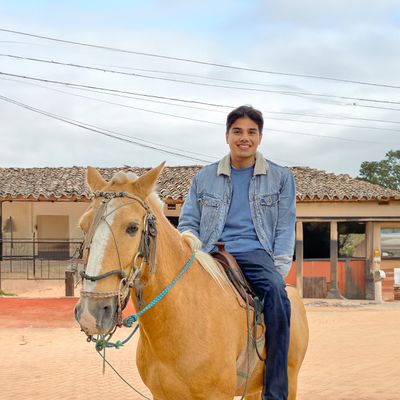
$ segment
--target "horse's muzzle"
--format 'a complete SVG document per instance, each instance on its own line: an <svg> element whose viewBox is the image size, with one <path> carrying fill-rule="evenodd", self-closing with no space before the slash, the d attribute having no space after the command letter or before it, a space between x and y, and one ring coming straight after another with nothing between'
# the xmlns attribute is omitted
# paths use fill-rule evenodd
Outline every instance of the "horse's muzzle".
<svg viewBox="0 0 400 400"><path fill-rule="evenodd" d="M88 335L94 335L98 334L105 335L113 330L117 322L117 314L118 304L117 297L101 298L94 298L84 297L75 305L75 318L80 325L83 331Z"/></svg>

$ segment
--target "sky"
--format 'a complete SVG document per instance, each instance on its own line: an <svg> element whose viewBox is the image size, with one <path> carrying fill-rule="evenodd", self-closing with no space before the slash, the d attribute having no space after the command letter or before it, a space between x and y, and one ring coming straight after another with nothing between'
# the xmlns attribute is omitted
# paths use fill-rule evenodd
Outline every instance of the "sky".
<svg viewBox="0 0 400 400"><path fill-rule="evenodd" d="M380 161L390 149L400 149L400 3L396 0L325 0L241 1L237 0L207 1L92 1L0 1L0 167L88 166L115 167L127 165L151 168L165 160L168 165L203 165L216 161L229 152L225 139L225 119L230 110L240 105L249 104L263 112L265 123L260 149L266 158L285 166L303 166L356 177L362 161ZM38 38L32 35L64 40L76 44Z"/></svg>

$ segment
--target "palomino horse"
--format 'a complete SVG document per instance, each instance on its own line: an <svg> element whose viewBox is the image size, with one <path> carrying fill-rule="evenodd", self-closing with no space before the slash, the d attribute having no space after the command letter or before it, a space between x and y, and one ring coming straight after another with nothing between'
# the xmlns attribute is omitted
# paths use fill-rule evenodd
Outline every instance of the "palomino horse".
<svg viewBox="0 0 400 400"><path fill-rule="evenodd" d="M87 336L98 334L104 335L113 330L118 323L126 298L121 299L123 293L129 292L129 285L137 287L130 291L136 310L140 309L137 283L141 283L143 300L148 303L158 296L178 275L194 254L194 261L172 288L156 305L140 316L140 335L137 351L137 366L142 379L150 390L155 400L188 400L195 399L218 400L232 400L234 396L242 395L246 385L238 385L236 361L247 345L247 313L239 304L218 264L208 255L201 251L199 241L192 235L180 234L169 222L162 212L162 203L154 191L156 181L163 168L162 164L140 177L131 177L122 172L117 173L110 182L106 182L95 168L88 168L86 181L94 194L93 202L79 223L86 234L86 247L89 251L81 298L75 309L76 318ZM287 287L292 309L290 346L288 367L289 383L289 400L296 399L297 377L308 345L308 327L304 306L295 288ZM260 399L263 382L263 363L259 360L247 383L246 400Z"/></svg>

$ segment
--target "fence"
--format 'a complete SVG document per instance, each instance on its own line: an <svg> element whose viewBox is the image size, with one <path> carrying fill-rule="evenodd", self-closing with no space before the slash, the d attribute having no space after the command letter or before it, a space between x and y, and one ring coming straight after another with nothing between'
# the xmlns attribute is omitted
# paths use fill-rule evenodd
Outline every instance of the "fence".
<svg viewBox="0 0 400 400"><path fill-rule="evenodd" d="M30 238L26 239L0 240L0 280L11 279L61 280L65 279L65 272L70 266L70 260L77 252L81 244L81 240L39 240Z"/></svg>
<svg viewBox="0 0 400 400"><path fill-rule="evenodd" d="M338 279L337 283L338 289L341 295L348 299L366 299L366 282L367 270L366 272L367 263L365 259L357 258L348 258L344 259L340 258L338 261ZM331 264L330 260L325 259L303 260L303 297L318 298L325 298L331 286ZM295 286L296 280L296 263L293 262L292 267L288 276L286 282Z"/></svg>

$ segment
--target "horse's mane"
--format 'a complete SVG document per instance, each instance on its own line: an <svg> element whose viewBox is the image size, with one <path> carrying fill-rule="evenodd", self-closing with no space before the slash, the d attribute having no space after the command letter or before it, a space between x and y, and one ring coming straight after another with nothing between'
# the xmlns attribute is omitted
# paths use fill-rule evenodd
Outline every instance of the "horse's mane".
<svg viewBox="0 0 400 400"><path fill-rule="evenodd" d="M205 270L207 272L211 275L213 279L219 283L223 288L225 284L229 284L227 277L221 269L219 265L211 255L201 250L202 245L200 240L190 231L186 231L181 234L183 239L190 247L195 253L195 256L197 260Z"/></svg>
<svg viewBox="0 0 400 400"><path fill-rule="evenodd" d="M138 175L133 172L129 172L119 171L112 178L110 182L111 183L122 184L128 181L134 182L138 179ZM156 190L156 188L150 195L149 197L151 201L153 201L160 210L163 210L164 203L163 202L160 198Z"/></svg>
<svg viewBox="0 0 400 400"><path fill-rule="evenodd" d="M202 245L200 240L192 233L188 231L186 231L181 234L183 240L187 243L195 254L196 259L208 274L209 273L213 279L224 288L224 284L229 284L228 280L225 274L221 269L215 259L207 253L201 250ZM134 172L130 172L118 171L109 182L119 184L129 181L135 181L139 178ZM163 210L163 202L155 189L150 196L151 201L161 210Z"/></svg>

